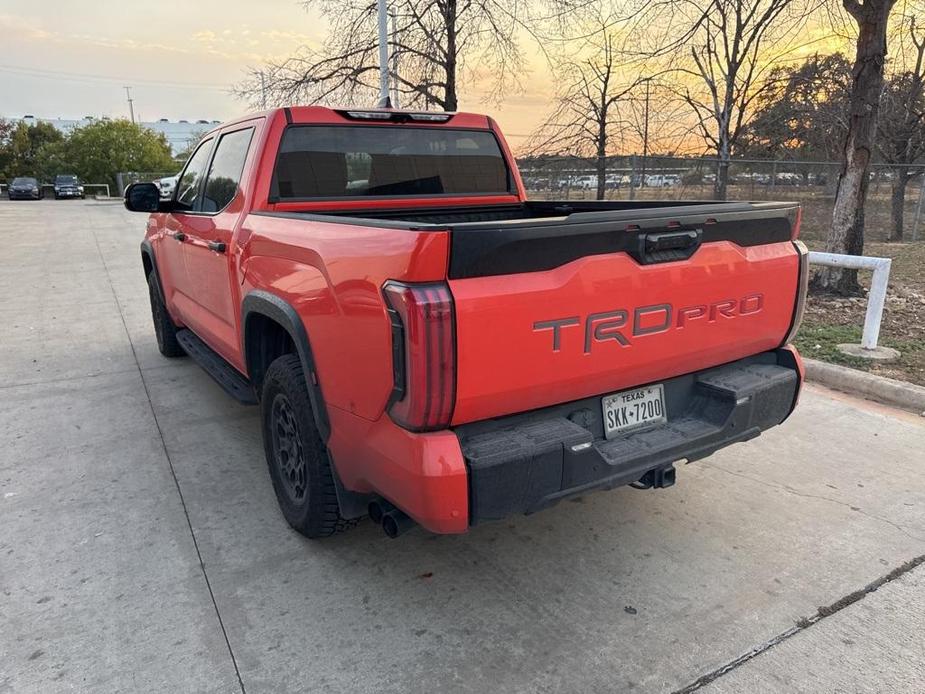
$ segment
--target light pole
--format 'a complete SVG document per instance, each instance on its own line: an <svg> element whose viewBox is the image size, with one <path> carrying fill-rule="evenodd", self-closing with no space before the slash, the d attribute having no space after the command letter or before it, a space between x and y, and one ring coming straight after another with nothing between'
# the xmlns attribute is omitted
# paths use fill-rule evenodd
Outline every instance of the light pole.
<svg viewBox="0 0 925 694"><path fill-rule="evenodd" d="M641 183L641 187L646 187L646 169L648 153L649 135L649 114L650 92L650 83L647 78L645 85L644 125L643 142L642 168Z"/></svg>
<svg viewBox="0 0 925 694"><path fill-rule="evenodd" d="M398 58L397 43L398 39L397 20L397 16L394 9L390 9L392 41L393 48L391 61L392 65L392 93L391 95L392 107L397 109L400 108L399 102L398 65Z"/></svg>
<svg viewBox="0 0 925 694"><path fill-rule="evenodd" d="M125 86L124 88L126 92L130 115L131 122L135 125L135 119L133 105L133 100L131 96L131 86Z"/></svg>
<svg viewBox="0 0 925 694"><path fill-rule="evenodd" d="M389 64L388 41L388 14L386 0L377 0L378 24L379 73L379 89L380 97L377 106L380 108L390 108L392 107L389 91Z"/></svg>

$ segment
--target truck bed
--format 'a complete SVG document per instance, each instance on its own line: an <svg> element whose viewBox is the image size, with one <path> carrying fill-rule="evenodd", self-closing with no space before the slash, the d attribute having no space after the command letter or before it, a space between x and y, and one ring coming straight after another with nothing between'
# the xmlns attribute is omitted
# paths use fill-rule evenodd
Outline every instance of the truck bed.
<svg viewBox="0 0 925 694"><path fill-rule="evenodd" d="M423 231L451 230L449 279L456 279L547 270L585 256L627 251L641 262L645 262L645 237L662 232L697 231L701 243L730 240L740 246L753 246L789 240L800 205L791 202L622 201L527 201L517 205L493 206L370 210L320 213L306 212L280 212L264 213L300 219Z"/></svg>
<svg viewBox="0 0 925 694"><path fill-rule="evenodd" d="M431 226L445 229L447 225L464 228L477 228L480 224L501 222L544 223L564 222L581 223L592 221L624 221L631 218L647 219L684 214L708 215L737 213L742 214L758 213L762 217L775 210L788 210L797 206L792 202L759 202L743 201L733 202L660 200L632 201L626 200L604 201L533 200L514 205L497 205L487 206L404 208L373 210L367 209L324 212L277 212L272 214L329 221L338 219L355 224L363 223L381 225L381 221L394 221L396 227L419 229Z"/></svg>

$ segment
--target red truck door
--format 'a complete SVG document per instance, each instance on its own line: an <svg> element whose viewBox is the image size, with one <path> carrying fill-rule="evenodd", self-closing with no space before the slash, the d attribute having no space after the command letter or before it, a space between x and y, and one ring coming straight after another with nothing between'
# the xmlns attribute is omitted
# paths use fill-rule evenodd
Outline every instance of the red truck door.
<svg viewBox="0 0 925 694"><path fill-rule="evenodd" d="M243 368L239 347L234 308L237 302L237 286L233 280L234 248L232 243L234 231L244 209L244 198L240 186L241 179L255 127L246 124L236 129L220 134L206 175L196 217L184 223L185 242L183 246L186 268L192 289L185 319L189 327L208 344L234 365Z"/></svg>
<svg viewBox="0 0 925 694"><path fill-rule="evenodd" d="M186 324L193 301L193 293L186 267L185 252L186 236L197 221L197 208L204 177L215 139L211 137L202 141L187 163L177 182L173 210L164 217L164 237L156 251L161 279L167 303L172 312Z"/></svg>

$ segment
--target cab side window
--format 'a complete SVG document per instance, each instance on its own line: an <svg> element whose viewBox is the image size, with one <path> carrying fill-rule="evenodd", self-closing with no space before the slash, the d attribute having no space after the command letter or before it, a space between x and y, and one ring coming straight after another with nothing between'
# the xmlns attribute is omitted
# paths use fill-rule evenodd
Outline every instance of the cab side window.
<svg viewBox="0 0 925 694"><path fill-rule="evenodd" d="M198 209L198 205L202 182L212 147L213 141L209 138L201 143L188 162L177 184L176 199L176 209L182 211L189 211Z"/></svg>
<svg viewBox="0 0 925 694"><path fill-rule="evenodd" d="M207 176L201 211L208 213L219 212L232 202L237 193L243 169L253 133L253 127L223 135L220 139Z"/></svg>

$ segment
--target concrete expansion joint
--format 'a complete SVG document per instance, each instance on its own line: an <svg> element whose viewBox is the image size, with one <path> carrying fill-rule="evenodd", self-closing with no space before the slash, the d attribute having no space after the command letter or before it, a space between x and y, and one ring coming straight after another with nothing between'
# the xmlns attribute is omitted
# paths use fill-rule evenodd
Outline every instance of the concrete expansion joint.
<svg viewBox="0 0 925 694"><path fill-rule="evenodd" d="M206 587L242 694L246 692L234 652L210 581L193 527L189 512L164 436L151 396L147 381L141 367L122 307L118 300L110 272L95 232L91 225L90 227L103 268L104 269L109 287L116 302L123 328L125 332L153 421L160 441L162 450L175 486Z"/></svg>
<svg viewBox="0 0 925 694"><path fill-rule="evenodd" d="M689 694L706 686L758 656L766 652L795 635L808 629L850 606L862 600L882 587L900 578L925 563L925 553L907 561L860 589L850 593L825 606L820 606L814 614L798 619L796 624L768 641L753 648L716 669L698 678L682 688L676 690L671 694Z"/></svg>

